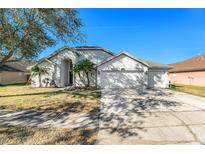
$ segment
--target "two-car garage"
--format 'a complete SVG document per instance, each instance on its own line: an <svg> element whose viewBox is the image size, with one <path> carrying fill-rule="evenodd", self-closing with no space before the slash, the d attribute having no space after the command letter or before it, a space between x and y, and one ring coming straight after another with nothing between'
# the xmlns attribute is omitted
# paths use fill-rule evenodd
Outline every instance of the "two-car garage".
<svg viewBox="0 0 205 154"><path fill-rule="evenodd" d="M167 75L168 69L166 68L162 68L157 71L149 71L152 70L149 64L140 59L140 60L126 53L122 53L112 58L104 63L103 63L97 67L97 86L101 88L134 88L138 89L151 88L155 88L155 86L158 88L167 88L168 86L168 73Z"/></svg>
<svg viewBox="0 0 205 154"><path fill-rule="evenodd" d="M146 76L144 72L130 71L102 71L100 75L101 81L101 88L134 88L139 87L137 88L142 88L146 81Z"/></svg>

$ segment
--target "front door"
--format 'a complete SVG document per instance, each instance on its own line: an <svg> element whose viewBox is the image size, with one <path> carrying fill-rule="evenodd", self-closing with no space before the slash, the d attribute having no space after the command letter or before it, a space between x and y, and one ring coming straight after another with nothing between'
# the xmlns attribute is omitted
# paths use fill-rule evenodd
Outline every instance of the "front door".
<svg viewBox="0 0 205 154"><path fill-rule="evenodd" d="M73 65L72 61L70 61L69 66L69 85L73 85Z"/></svg>
<svg viewBox="0 0 205 154"><path fill-rule="evenodd" d="M73 83L73 72L71 71L69 71L69 84L72 85Z"/></svg>

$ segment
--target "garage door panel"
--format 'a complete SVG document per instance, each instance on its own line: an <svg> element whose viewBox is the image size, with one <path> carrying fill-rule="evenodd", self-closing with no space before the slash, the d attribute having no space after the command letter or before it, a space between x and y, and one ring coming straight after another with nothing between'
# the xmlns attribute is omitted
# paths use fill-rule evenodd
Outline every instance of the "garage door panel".
<svg viewBox="0 0 205 154"><path fill-rule="evenodd" d="M104 88L138 88L143 87L144 83L144 73L142 72L101 72L101 87Z"/></svg>

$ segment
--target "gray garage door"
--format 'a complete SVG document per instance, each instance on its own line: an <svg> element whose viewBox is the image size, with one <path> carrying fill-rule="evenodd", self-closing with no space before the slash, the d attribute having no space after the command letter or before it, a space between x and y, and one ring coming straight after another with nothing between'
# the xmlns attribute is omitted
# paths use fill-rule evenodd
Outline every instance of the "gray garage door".
<svg viewBox="0 0 205 154"><path fill-rule="evenodd" d="M101 74L100 78L101 82L101 88L142 88L145 83L146 80L144 72L126 71L102 71Z"/></svg>

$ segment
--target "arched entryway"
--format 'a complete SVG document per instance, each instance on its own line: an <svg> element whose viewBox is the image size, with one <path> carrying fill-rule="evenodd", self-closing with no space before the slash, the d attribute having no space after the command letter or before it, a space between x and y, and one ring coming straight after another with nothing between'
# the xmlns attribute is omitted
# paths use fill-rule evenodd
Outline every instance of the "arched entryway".
<svg viewBox="0 0 205 154"><path fill-rule="evenodd" d="M69 86L73 85L73 65L72 60L68 59L64 60L61 62L61 83L62 87Z"/></svg>

